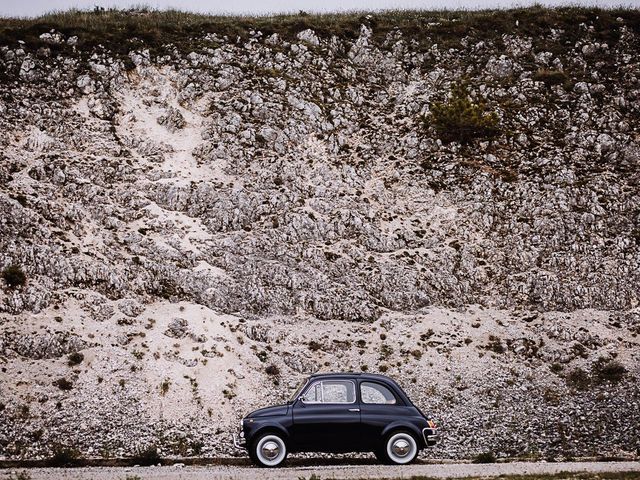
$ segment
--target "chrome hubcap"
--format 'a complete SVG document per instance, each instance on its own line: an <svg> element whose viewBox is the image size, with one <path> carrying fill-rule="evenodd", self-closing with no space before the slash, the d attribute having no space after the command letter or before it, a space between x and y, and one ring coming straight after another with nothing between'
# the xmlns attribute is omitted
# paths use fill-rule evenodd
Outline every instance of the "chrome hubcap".
<svg viewBox="0 0 640 480"><path fill-rule="evenodd" d="M280 449L277 443L273 441L268 441L264 443L261 449L263 456L268 459L271 460L277 457L280 451Z"/></svg>
<svg viewBox="0 0 640 480"><path fill-rule="evenodd" d="M399 439L393 443L392 448L393 453L399 456L399 457L403 457L407 455L410 451L411 450L409 442L403 439Z"/></svg>

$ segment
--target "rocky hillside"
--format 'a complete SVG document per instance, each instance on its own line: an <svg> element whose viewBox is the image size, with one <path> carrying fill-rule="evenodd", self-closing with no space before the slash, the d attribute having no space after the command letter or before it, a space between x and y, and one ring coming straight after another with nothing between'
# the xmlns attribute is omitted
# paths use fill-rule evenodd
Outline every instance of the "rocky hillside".
<svg viewBox="0 0 640 480"><path fill-rule="evenodd" d="M71 12L30 20L0 20L0 459L48 458L53 452L88 457L131 456L157 446L161 455L236 456L228 435L246 410L284 399L307 373L352 369L391 374L442 424L444 443L423 456L464 459L482 453L552 459L582 456L639 456L640 444L640 11L532 9L460 13L409 12L369 15L220 18L172 12Z"/></svg>

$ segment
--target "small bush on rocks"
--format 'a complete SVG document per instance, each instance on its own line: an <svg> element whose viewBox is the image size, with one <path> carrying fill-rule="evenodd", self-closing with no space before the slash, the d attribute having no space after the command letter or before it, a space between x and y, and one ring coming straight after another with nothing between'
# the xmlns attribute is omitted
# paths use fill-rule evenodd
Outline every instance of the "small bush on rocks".
<svg viewBox="0 0 640 480"><path fill-rule="evenodd" d="M165 379L160 385L160 392L161 396L165 396L168 393L170 386L171 383L169 379Z"/></svg>
<svg viewBox="0 0 640 480"><path fill-rule="evenodd" d="M71 390L73 387L73 383L63 377L53 382L53 385L57 386L60 390L67 391Z"/></svg>
<svg viewBox="0 0 640 480"><path fill-rule="evenodd" d="M475 103L471 101L467 87L461 83L453 86L450 100L445 103L434 103L430 105L431 114L424 119L425 126L434 128L442 140L446 142L453 142L468 143L478 138L490 139L500 134L499 125L499 118L495 112L487 112L485 103Z"/></svg>
<svg viewBox="0 0 640 480"><path fill-rule="evenodd" d="M229 389L225 389L222 391L223 395L227 400L231 400L237 396L235 392L230 387Z"/></svg>
<svg viewBox="0 0 640 480"><path fill-rule="evenodd" d="M624 377L627 371L627 369L619 362L615 360L611 360L599 359L593 367L593 371L597 379L601 382L608 381L614 383L621 381Z"/></svg>
<svg viewBox="0 0 640 480"><path fill-rule="evenodd" d="M544 83L548 86L557 85L563 84L568 81L568 76L562 71L550 69L539 69L532 77L534 81L539 81Z"/></svg>
<svg viewBox="0 0 640 480"><path fill-rule="evenodd" d="M161 463L161 458L158 451L157 447L153 445L147 447L139 449L132 458L132 461L136 464L143 466L149 466L156 465Z"/></svg>
<svg viewBox="0 0 640 480"><path fill-rule="evenodd" d="M194 455L200 455L204 446L203 442L197 441L193 441L190 443L190 447Z"/></svg>
<svg viewBox="0 0 640 480"><path fill-rule="evenodd" d="M53 455L45 462L46 466L51 467L61 467L77 465L80 458L80 454L78 450L74 448L62 446L58 446L53 449Z"/></svg>
<svg viewBox="0 0 640 480"><path fill-rule="evenodd" d="M79 352L75 352L70 354L67 358L68 358L68 365L70 366L74 366L80 364L84 359L84 355Z"/></svg>
<svg viewBox="0 0 640 480"><path fill-rule="evenodd" d="M505 353L506 350L500 338L496 337L497 336L490 335L489 338L489 342L485 347L486 349L495 352L493 353L501 354Z"/></svg>
<svg viewBox="0 0 640 480"><path fill-rule="evenodd" d="M394 352L393 348L385 344L382 344L380 348L380 360L385 360L389 358Z"/></svg>
<svg viewBox="0 0 640 480"><path fill-rule="evenodd" d="M496 458L493 452L485 452L476 456L472 461L472 463L482 464L489 463L494 463L496 462Z"/></svg>
<svg viewBox="0 0 640 480"><path fill-rule="evenodd" d="M265 368L265 372L269 375L273 375L274 376L279 375L280 371L278 367L276 365L272 364Z"/></svg>
<svg viewBox="0 0 640 480"><path fill-rule="evenodd" d="M268 357L268 353L264 350L257 353L256 354L256 355L261 362L265 363Z"/></svg>
<svg viewBox="0 0 640 480"><path fill-rule="evenodd" d="M2 277L5 282L7 286L13 289L24 286L27 280L26 276L20 266L16 265L10 265L5 268L2 272Z"/></svg>
<svg viewBox="0 0 640 480"><path fill-rule="evenodd" d="M591 379L587 372L581 368L577 367L568 373L566 377L566 381L568 386L576 390L587 390L591 385Z"/></svg>

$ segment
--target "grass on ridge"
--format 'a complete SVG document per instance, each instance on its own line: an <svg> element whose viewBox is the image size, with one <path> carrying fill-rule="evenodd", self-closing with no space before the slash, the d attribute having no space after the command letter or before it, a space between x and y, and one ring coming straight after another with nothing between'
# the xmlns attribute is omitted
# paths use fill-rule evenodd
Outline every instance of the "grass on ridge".
<svg viewBox="0 0 640 480"><path fill-rule="evenodd" d="M499 40L503 34L516 34L537 37L549 34L552 28L564 30L569 37L580 35L580 23L594 26L593 39L615 43L619 37L621 23L616 20L620 16L628 28L640 33L640 10L620 8L610 9L582 7L547 8L540 6L504 10L458 11L430 11L398 10L379 13L356 12L346 13L276 15L264 16L213 16L173 10L152 10L148 9L95 11L71 10L51 13L35 18L0 18L0 44L15 47L18 40L23 40L30 48L44 45L38 36L53 29L69 36L78 35L80 48L93 48L100 45L116 53L126 53L133 48L152 48L173 42L178 48L192 48L194 40L208 33L215 33L231 40L248 38L252 31L261 31L265 37L275 32L291 41L300 31L310 28L322 37L335 36L346 39L357 39L362 23L373 28L375 42L380 43L391 30L398 28L408 37L421 43L455 46L466 36Z"/></svg>

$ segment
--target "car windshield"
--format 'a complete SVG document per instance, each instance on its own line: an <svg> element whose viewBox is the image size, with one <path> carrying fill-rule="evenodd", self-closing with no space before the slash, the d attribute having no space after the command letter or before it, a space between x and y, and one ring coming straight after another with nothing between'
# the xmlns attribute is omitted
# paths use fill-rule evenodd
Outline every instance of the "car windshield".
<svg viewBox="0 0 640 480"><path fill-rule="evenodd" d="M301 392L308 382L308 379L304 379L299 385L292 396L290 397L289 401L291 402L295 401Z"/></svg>

